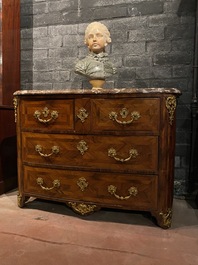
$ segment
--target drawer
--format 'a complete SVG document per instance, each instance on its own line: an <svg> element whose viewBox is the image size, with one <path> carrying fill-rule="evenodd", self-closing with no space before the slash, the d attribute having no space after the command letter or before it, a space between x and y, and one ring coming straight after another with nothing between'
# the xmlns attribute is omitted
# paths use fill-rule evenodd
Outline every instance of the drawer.
<svg viewBox="0 0 198 265"><path fill-rule="evenodd" d="M156 174L158 170L158 137L154 136L116 136L72 135L44 134L24 132L22 135L22 159L24 162L47 165L47 164L55 166L56 165L67 167L75 167L100 170L130 171L139 172L139 171L151 174Z"/></svg>
<svg viewBox="0 0 198 265"><path fill-rule="evenodd" d="M133 99L91 99L89 103L88 100L80 101L81 100L76 101L76 113L75 117L79 116L80 111L83 111L83 116L76 119L76 130L82 130L82 126L87 127L87 131L91 123L91 128L92 132L103 131L119 131L125 133L128 131L142 131L155 133L159 133L160 119L160 98L135 98Z"/></svg>
<svg viewBox="0 0 198 265"><path fill-rule="evenodd" d="M96 203L104 206L113 205L113 207L123 207L142 210L147 209L152 209L156 207L157 197L157 177L153 175L149 176L145 175L117 174L81 171L70 171L24 166L24 192L29 195L39 197L39 196L51 199L58 199L72 201L80 201Z"/></svg>
<svg viewBox="0 0 198 265"><path fill-rule="evenodd" d="M74 129L73 114L74 110L73 109L73 100L38 100L34 101L28 100L23 100L21 103L20 113L21 123L22 130L34 131L38 130L41 131L57 131L57 132L70 130L70 131Z"/></svg>

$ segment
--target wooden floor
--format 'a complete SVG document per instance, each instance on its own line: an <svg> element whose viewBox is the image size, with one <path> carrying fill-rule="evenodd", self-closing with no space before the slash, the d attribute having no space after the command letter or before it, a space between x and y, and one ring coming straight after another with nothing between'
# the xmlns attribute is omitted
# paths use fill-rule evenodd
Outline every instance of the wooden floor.
<svg viewBox="0 0 198 265"><path fill-rule="evenodd" d="M17 191L13 191L0 196L0 265L34 265L38 264L47 265L142 265L198 265L198 210L194 207L193 203L178 199L174 199L173 217L172 226L169 230L164 230L156 226L149 214L143 213L120 211L115 211L104 209L89 216L85 217L81 217L72 212L65 204L35 200L31 202L23 209L18 208L17 203Z"/></svg>

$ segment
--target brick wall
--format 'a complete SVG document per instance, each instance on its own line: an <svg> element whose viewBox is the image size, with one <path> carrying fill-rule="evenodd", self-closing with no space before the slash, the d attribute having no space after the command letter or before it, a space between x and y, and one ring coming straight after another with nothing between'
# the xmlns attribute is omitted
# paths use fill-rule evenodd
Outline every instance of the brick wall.
<svg viewBox="0 0 198 265"><path fill-rule="evenodd" d="M177 114L177 128L175 170L175 194L182 195L187 192L189 177L189 164L191 137L191 111L190 107L192 95L192 71L194 36L195 12L195 0L94 0L21 0L21 77L22 89L61 89L91 87L86 79L74 73L74 66L77 59L85 56L88 53L83 41L85 27L91 22L96 20L105 24L111 32L112 44L108 46L107 51L118 69L118 74L110 78L106 83L106 87L175 87L181 89L183 95L179 98Z"/></svg>

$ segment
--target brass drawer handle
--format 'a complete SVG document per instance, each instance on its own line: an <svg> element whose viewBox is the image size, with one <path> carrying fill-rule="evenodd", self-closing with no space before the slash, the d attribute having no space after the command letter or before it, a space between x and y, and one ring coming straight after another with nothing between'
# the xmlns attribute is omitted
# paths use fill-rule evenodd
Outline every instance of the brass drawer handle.
<svg viewBox="0 0 198 265"><path fill-rule="evenodd" d="M55 188L59 188L60 186L61 185L59 180L55 180L51 183L53 183L53 186L51 187L44 187L43 184L44 183L43 178L39 178L41 177L37 178L37 180L36 180L38 185L44 190L51 190Z"/></svg>
<svg viewBox="0 0 198 265"><path fill-rule="evenodd" d="M77 116L81 121L83 123L84 123L86 119L87 119L89 115L87 111L85 110L87 109L82 108L80 109L79 110Z"/></svg>
<svg viewBox="0 0 198 265"><path fill-rule="evenodd" d="M115 149L114 148L110 148L108 151L108 156L113 158L117 161L122 162L126 162L130 160L132 158L136 158L138 155L138 153L136 149L130 149L129 152L129 157L125 158L122 158L116 157L117 153Z"/></svg>
<svg viewBox="0 0 198 265"><path fill-rule="evenodd" d="M116 192L117 188L113 185L109 185L108 188L108 192L112 195L114 195L117 199L122 200L128 200L132 195L135 196L139 193L138 192L137 188L133 186L128 189L129 195L124 197L122 196L117 195Z"/></svg>
<svg viewBox="0 0 198 265"><path fill-rule="evenodd" d="M42 153L42 146L40 145L36 145L35 148L36 152L38 152L40 156L45 157L49 157L53 155L54 154L58 154L59 152L60 151L58 146L52 146L51 150L52 152L48 154L46 154Z"/></svg>
<svg viewBox="0 0 198 265"><path fill-rule="evenodd" d="M124 125L128 125L139 119L141 117L139 112L135 111L131 112L131 119L127 121L122 121L118 119L118 115L120 114L120 115L123 119L127 117L129 113L129 111L125 108L123 108L120 112L119 114L113 111L109 113L109 118L114 121L115 121L119 124Z"/></svg>
<svg viewBox="0 0 198 265"><path fill-rule="evenodd" d="M51 114L50 111L46 106L42 111L36 110L34 113L34 117L40 122L46 124L58 118L58 112L56 111L51 111ZM41 118L42 115L45 118ZM48 118L46 117L51 116Z"/></svg>

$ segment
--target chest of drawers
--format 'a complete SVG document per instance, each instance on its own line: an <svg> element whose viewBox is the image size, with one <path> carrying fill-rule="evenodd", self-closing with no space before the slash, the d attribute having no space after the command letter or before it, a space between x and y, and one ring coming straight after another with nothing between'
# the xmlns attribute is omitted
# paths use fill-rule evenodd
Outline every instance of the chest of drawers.
<svg viewBox="0 0 198 265"><path fill-rule="evenodd" d="M166 229L171 225L173 190L175 133L176 98L181 93L176 89L114 89L95 91L90 90L40 91L18 91L14 93L15 116L17 127L18 165L18 206L23 207L27 202L28 198L33 197L64 202L76 212L82 215L89 214L103 207L131 210L149 211L156 219L159 226Z"/></svg>

